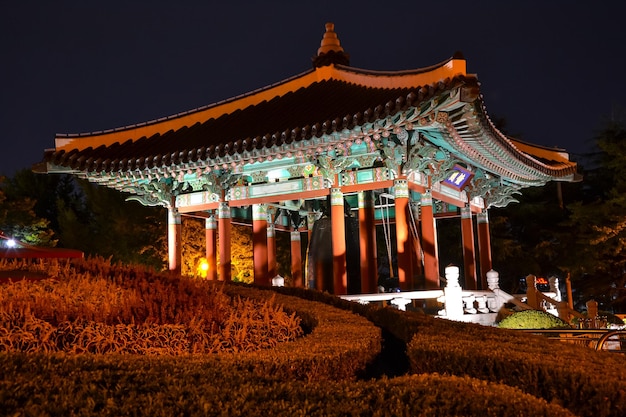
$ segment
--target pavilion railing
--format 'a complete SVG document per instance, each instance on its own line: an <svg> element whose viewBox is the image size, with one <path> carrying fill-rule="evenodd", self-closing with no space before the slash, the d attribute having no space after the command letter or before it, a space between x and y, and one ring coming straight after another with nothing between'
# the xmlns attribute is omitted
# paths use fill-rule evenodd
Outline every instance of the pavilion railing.
<svg viewBox="0 0 626 417"><path fill-rule="evenodd" d="M495 320L495 314L506 304L512 304L522 310L540 310L549 312L570 323L574 317L587 328L606 328L598 314L597 303L592 300L587 303L588 314L586 316L574 310L568 302L561 299L557 278L550 278L550 291L545 293L538 290L536 284L536 277L532 275L526 276L527 288L526 294L520 294L512 295L499 288L499 274L492 270L486 273L489 290L463 290L459 284L459 268L455 266L450 266L445 269L445 278L446 286L442 289L370 294L345 295L340 298L361 303L380 303L384 305L390 304L401 310L407 310L407 306L414 305L419 301L435 300L438 305L443 305L443 309L438 310L437 316L454 320L479 322L485 324L493 324Z"/></svg>
<svg viewBox="0 0 626 417"><path fill-rule="evenodd" d="M626 330L596 329L533 329L531 330L518 330L520 331L537 335L564 342L576 344L588 347L600 351L606 351L612 353L626 353Z"/></svg>

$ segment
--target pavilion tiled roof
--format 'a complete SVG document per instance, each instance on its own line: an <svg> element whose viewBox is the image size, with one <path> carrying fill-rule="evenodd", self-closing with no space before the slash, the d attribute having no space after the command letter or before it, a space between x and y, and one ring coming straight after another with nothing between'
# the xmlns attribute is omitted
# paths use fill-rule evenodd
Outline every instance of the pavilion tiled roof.
<svg viewBox="0 0 626 417"><path fill-rule="evenodd" d="M466 72L465 60L458 54L438 65L409 71L371 71L350 67L347 56L334 33L332 25L328 26L312 69L280 82L225 101L157 120L107 131L83 134L57 135L54 149L45 152L44 161L33 169L44 172L94 172L105 173L137 171L219 159L227 155L244 155L342 132L380 120L411 108L418 108L460 89L463 101L474 102L480 122L478 130L466 126L466 139L477 144L471 150L478 161L485 146L499 148L511 158L555 178L572 177L577 167L559 150L552 150L513 140L497 131L486 114L477 77ZM463 136L457 127L454 133Z"/></svg>
<svg viewBox="0 0 626 417"><path fill-rule="evenodd" d="M55 150L45 155L48 162L78 170L97 171L110 171L122 169L142 169L177 162L182 163L265 147L309 139L373 121L418 104L441 92L460 85L477 85L477 80L470 76L459 75L430 86L418 86L414 88L373 88L333 79L320 81L281 96L201 122L162 133L134 138L131 130L126 138L107 146Z"/></svg>

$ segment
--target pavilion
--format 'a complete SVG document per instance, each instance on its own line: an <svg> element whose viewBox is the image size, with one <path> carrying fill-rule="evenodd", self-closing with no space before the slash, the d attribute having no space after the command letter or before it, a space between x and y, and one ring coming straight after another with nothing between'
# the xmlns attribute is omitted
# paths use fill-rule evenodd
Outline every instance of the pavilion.
<svg viewBox="0 0 626 417"><path fill-rule="evenodd" d="M563 150L541 147L507 137L494 126L487 113L477 76L466 72L466 60L458 53L442 63L419 69L399 71L373 71L351 67L332 23L328 23L311 69L258 90L169 117L100 132L56 135L54 148L45 151L44 160L33 169L42 173L67 173L130 194L129 199L168 208L169 270L181 270L181 215L206 217L207 255L210 279L231 280L230 245L231 218L248 218L253 228L254 282L266 286L276 274L276 226L291 231L292 277L299 286L305 282L336 294L348 293L346 222L353 207L358 207L358 252L361 293L377 291L377 269L375 223L381 216L380 200L384 196L393 214L398 282L402 290L416 289L418 274L425 288L439 288L441 271L438 258L436 219L443 215L456 215L461 223L464 287L468 289L486 288L485 273L492 269L488 209L508 205L524 187L542 186L551 181L577 181L577 167ZM321 214L324 207L330 221L332 256L329 281L315 276L303 277L301 257L301 233L310 233Z"/></svg>

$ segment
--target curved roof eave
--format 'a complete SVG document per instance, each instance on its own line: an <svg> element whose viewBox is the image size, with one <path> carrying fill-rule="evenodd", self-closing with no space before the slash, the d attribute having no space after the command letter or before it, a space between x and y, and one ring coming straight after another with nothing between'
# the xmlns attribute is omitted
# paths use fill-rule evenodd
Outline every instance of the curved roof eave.
<svg viewBox="0 0 626 417"><path fill-rule="evenodd" d="M577 164L569 160L567 153L560 150L554 150L536 145L532 145L506 136L495 127L488 116L481 95L475 101L462 107L458 107L450 113L447 121L440 129L446 148L462 160L476 167L500 176L504 181L522 186L542 184L552 180L567 181L576 181L580 179L576 172Z"/></svg>
<svg viewBox="0 0 626 417"><path fill-rule="evenodd" d="M56 150L81 150L90 147L105 146L155 135L190 126L261 103L311 85L316 82L328 80L336 80L371 88L407 88L431 85L458 75L467 75L465 59L453 57L439 64L422 69L399 71L371 71L340 65L329 65L308 70L295 76L248 93L199 108L154 120L129 126L97 132L73 134L57 134L55 140Z"/></svg>

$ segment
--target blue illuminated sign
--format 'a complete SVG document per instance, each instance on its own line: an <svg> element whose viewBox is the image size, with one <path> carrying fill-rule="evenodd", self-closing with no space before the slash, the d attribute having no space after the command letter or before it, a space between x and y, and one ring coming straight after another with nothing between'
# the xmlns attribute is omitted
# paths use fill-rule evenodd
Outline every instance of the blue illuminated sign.
<svg viewBox="0 0 626 417"><path fill-rule="evenodd" d="M458 190L462 190L470 181L474 174L467 169L459 165L455 165L450 172L447 177L447 178L443 180L443 183Z"/></svg>

